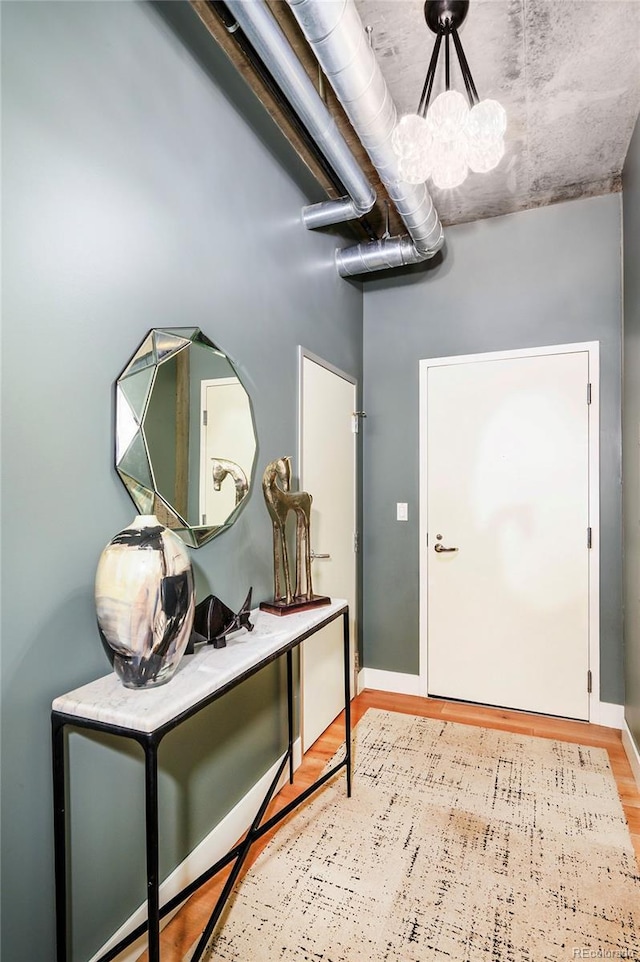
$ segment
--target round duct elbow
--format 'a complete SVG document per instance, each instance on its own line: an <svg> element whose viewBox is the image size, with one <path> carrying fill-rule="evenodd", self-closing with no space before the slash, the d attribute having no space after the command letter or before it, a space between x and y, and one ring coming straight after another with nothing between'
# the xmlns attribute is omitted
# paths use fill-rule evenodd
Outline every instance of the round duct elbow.
<svg viewBox="0 0 640 962"><path fill-rule="evenodd" d="M303 223L307 229L312 230L357 219L367 214L375 204L376 194L372 188L369 201L365 204L359 203L353 198L346 197L335 200L326 201L304 207L302 211Z"/></svg>
<svg viewBox="0 0 640 962"><path fill-rule="evenodd" d="M346 277L406 266L430 259L443 246L444 238L443 234L431 249L423 251L417 249L409 236L383 238L372 243L356 245L336 251L336 265L338 273L341 277Z"/></svg>

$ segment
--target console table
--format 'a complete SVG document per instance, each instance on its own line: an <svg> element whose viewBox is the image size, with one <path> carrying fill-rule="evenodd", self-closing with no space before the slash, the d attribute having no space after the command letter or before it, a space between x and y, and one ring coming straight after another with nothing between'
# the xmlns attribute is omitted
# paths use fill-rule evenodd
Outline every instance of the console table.
<svg viewBox="0 0 640 962"><path fill-rule="evenodd" d="M346 770L347 795L351 796L351 745L349 615L347 601L333 599L328 605L280 617L257 610L252 612L253 632L242 629L228 638L225 649L202 645L193 655L184 657L172 681L160 687L142 690L125 689L114 672L55 699L52 705L52 733L57 962L68 962L67 826L65 781L66 753L65 725L96 730L136 740L144 750L145 768L147 920L102 956L98 962L108 962L148 930L148 953L150 962L160 962L160 920L224 867L235 863L195 950L193 962L201 958L252 845L342 768ZM160 907L159 895L158 747L167 733L284 654L286 662L288 723L288 744L278 770L245 837L208 870ZM276 814L263 822L268 806L288 763L289 781L293 783L293 696L292 653L303 641L342 615L343 621L345 720L345 757Z"/></svg>

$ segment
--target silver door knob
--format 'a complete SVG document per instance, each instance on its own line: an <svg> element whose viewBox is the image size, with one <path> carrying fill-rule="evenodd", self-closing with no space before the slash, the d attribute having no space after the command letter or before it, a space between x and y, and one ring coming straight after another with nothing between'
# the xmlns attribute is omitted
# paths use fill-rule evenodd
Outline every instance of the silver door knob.
<svg viewBox="0 0 640 962"><path fill-rule="evenodd" d="M446 547L439 543L435 543L434 549L437 553L454 552L460 550L456 547Z"/></svg>
<svg viewBox="0 0 640 962"><path fill-rule="evenodd" d="M311 560L318 559L330 559L331 555L328 553L316 553L313 549L310 553Z"/></svg>

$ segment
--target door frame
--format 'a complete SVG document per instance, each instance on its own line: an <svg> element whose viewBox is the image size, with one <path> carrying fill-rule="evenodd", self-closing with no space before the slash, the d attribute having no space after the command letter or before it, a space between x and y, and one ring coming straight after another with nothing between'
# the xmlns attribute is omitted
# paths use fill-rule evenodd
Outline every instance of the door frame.
<svg viewBox="0 0 640 962"><path fill-rule="evenodd" d="M298 345L298 393L297 416L297 476L299 484L303 475L303 430L304 412L303 408L304 360L309 360L332 373L342 378L354 387L355 408L358 409L358 396L359 384L356 378L302 346ZM352 700L357 693L358 657L357 659L359 625L358 616L360 597L359 589L358 550L354 550L355 579L354 584L354 610L350 614L350 621L353 628L349 637L351 674L350 683ZM355 525L358 526L359 510L358 496L359 484L359 462L357 440L359 429L359 420L354 411L354 484L352 493ZM299 648L300 654L299 692L299 722L303 753L309 746L304 745L303 719L304 715L303 666L304 648L302 644ZM356 529L354 537L359 536Z"/></svg>
<svg viewBox="0 0 640 962"><path fill-rule="evenodd" d="M600 417L599 366L599 340L501 351L423 359L419 361L419 573L420 580L419 679L420 694L427 696L428 688L427 666L428 642L427 612L428 602L428 571L429 555L427 541L428 526L427 511L427 481L428 477L427 434L428 373L430 368L460 364L582 352L588 352L589 382L591 386L591 402L588 406L588 454L589 522L592 534L591 547L589 554L589 572L588 653L592 684L588 702L590 722L597 722L599 717L600 693L600 589L599 434Z"/></svg>

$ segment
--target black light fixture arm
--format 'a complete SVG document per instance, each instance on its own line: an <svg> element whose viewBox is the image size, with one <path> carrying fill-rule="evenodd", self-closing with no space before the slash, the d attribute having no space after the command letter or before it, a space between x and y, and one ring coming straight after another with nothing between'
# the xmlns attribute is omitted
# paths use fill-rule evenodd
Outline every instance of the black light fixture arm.
<svg viewBox="0 0 640 962"><path fill-rule="evenodd" d="M456 27L454 23L451 28L451 32L456 50L470 105L472 107L480 101L463 48Z"/></svg>
<svg viewBox="0 0 640 962"><path fill-rule="evenodd" d="M431 95L443 34L440 30L437 35L427 72L418 108L417 113L423 117L425 116L429 103Z"/></svg>
<svg viewBox="0 0 640 962"><path fill-rule="evenodd" d="M462 45L457 29L463 22L468 12L469 0L426 0L424 7L424 14L428 27L436 34L436 38L417 111L418 115L425 117L430 102L443 36L445 40L445 90L450 90L450 36L452 37L471 108L478 102L479 98Z"/></svg>
<svg viewBox="0 0 640 962"><path fill-rule="evenodd" d="M445 90L450 91L450 36L451 30L448 23L445 32Z"/></svg>

